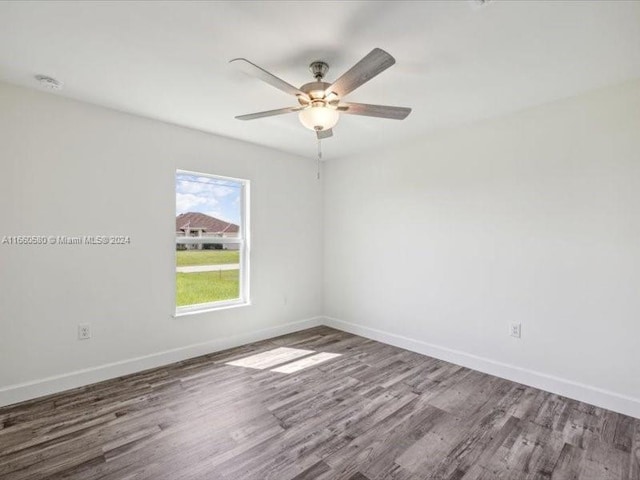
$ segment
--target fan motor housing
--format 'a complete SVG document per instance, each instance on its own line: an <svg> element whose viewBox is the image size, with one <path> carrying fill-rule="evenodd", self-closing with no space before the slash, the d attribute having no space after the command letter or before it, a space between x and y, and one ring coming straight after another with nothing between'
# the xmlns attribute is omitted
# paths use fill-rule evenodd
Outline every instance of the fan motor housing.
<svg viewBox="0 0 640 480"><path fill-rule="evenodd" d="M318 81L320 82L311 82L304 85L300 87L300 91L301 90L309 95L313 99L319 99L324 96L324 92L327 88L331 86L331 84L324 82Z"/></svg>
<svg viewBox="0 0 640 480"><path fill-rule="evenodd" d="M311 100L311 103L320 103L325 104L329 103L325 97L325 91L332 85L328 83L319 81L321 82L312 82L305 84L300 87L300 90L307 94ZM305 99L300 96L298 98L299 103L306 106L309 102ZM332 97L332 104L334 99Z"/></svg>

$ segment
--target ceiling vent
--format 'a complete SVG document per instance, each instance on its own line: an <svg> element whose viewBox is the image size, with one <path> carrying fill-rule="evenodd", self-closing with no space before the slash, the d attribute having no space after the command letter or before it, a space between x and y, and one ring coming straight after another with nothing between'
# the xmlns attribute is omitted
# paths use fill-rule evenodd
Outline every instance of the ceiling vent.
<svg viewBox="0 0 640 480"><path fill-rule="evenodd" d="M44 75L36 75L35 78L43 88L54 90L61 90L63 87L63 83L51 77Z"/></svg>
<svg viewBox="0 0 640 480"><path fill-rule="evenodd" d="M474 10L476 10L484 7L493 2L493 0L468 0L469 3Z"/></svg>

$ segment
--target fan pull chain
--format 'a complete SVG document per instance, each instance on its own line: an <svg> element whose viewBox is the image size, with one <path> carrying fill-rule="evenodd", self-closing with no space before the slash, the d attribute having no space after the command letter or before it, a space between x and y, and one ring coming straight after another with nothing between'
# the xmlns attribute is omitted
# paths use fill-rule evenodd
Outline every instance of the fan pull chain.
<svg viewBox="0 0 640 480"><path fill-rule="evenodd" d="M317 152L317 179L320 180L320 164L322 157L321 141L318 137L317 142L318 149Z"/></svg>

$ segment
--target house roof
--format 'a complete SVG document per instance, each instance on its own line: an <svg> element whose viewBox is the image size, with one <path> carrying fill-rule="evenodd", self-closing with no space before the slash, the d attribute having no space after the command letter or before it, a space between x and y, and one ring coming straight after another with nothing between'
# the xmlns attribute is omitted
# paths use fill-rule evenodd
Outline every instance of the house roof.
<svg viewBox="0 0 640 480"><path fill-rule="evenodd" d="M197 229L203 229L207 233L233 233L239 231L239 226L199 212L189 212L178 215L176 218L176 232L186 228Z"/></svg>

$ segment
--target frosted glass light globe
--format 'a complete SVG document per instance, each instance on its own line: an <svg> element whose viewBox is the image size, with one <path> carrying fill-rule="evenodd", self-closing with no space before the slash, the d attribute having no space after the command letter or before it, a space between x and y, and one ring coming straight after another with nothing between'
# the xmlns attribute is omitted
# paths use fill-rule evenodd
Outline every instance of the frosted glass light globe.
<svg viewBox="0 0 640 480"><path fill-rule="evenodd" d="M337 110L323 106L313 106L301 111L299 114L299 118L302 124L307 128L314 131L331 129L335 126L339 119L339 113Z"/></svg>

